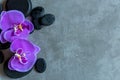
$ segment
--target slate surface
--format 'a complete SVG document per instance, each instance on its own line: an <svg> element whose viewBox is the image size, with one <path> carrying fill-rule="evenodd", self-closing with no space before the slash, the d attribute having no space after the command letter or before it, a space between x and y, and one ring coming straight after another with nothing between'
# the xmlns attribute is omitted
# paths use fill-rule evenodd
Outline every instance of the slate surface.
<svg viewBox="0 0 120 80"><path fill-rule="evenodd" d="M39 31L35 31L30 37L31 41L32 41L38 45L41 46L41 51L38 57L42 57L46 59L47 63L47 69L45 73L41 74L37 73L33 70L30 74L23 78L17 79L15 80L120 80L120 0L32 0L33 6L34 7L39 5L44 7L46 11L46 13L53 13L56 17L56 22L51 26L44 28L43 29ZM11 79L6 77L2 71L2 65L0 65L0 80L13 80Z"/></svg>

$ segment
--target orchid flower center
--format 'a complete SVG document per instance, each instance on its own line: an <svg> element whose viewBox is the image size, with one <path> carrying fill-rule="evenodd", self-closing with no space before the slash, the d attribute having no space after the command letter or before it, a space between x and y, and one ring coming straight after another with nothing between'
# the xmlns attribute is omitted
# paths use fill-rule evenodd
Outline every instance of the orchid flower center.
<svg viewBox="0 0 120 80"><path fill-rule="evenodd" d="M14 30L16 34L18 34L23 31L23 27L20 23L19 25L14 25Z"/></svg>
<svg viewBox="0 0 120 80"><path fill-rule="evenodd" d="M21 64L26 64L27 63L27 59L25 53L23 53L21 49L20 49L16 51L15 55L16 59L17 57L19 61Z"/></svg>

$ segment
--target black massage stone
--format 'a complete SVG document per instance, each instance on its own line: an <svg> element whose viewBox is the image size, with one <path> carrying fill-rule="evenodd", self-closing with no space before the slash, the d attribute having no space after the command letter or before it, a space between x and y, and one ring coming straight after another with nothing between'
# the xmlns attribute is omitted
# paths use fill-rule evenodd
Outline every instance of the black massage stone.
<svg viewBox="0 0 120 80"><path fill-rule="evenodd" d="M10 70L8 67L8 61L10 60L7 60L4 65L4 73L9 77L15 79L23 77L30 73L32 70L32 69L27 72L21 72Z"/></svg>
<svg viewBox="0 0 120 80"><path fill-rule="evenodd" d="M37 7L36 7L33 9L32 10L30 14L30 15L32 18L33 19L37 19L43 15L44 13L45 12L43 7L39 6Z"/></svg>
<svg viewBox="0 0 120 80"><path fill-rule="evenodd" d="M40 22L38 23L45 26L49 26L54 23L55 19L55 16L52 14L47 14L42 17L40 17L38 22Z"/></svg>
<svg viewBox="0 0 120 80"><path fill-rule="evenodd" d="M30 12L32 8L31 0L7 0L5 5L5 9L8 11L9 10L18 10L24 13L25 16L27 16Z"/></svg>
<svg viewBox="0 0 120 80"><path fill-rule="evenodd" d="M0 53L0 64L3 63L4 59L4 56L1 50Z"/></svg>
<svg viewBox="0 0 120 80"><path fill-rule="evenodd" d="M0 50L4 49L8 49L9 48L11 43L7 42L8 43L0 43Z"/></svg>
<svg viewBox="0 0 120 80"><path fill-rule="evenodd" d="M43 58L39 58L39 60L38 58L35 64L35 70L40 73L43 73L46 69L46 62Z"/></svg>

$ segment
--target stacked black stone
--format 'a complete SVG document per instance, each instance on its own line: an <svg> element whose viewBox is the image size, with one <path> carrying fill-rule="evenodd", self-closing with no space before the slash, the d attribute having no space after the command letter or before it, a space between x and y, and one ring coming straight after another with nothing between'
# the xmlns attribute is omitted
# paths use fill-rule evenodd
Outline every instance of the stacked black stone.
<svg viewBox="0 0 120 80"><path fill-rule="evenodd" d="M19 78L23 77L30 73L32 70L32 69L26 72L20 72L12 70L11 71L8 67L8 61L10 60L7 60L4 65L4 72L8 77L16 79Z"/></svg>
<svg viewBox="0 0 120 80"><path fill-rule="evenodd" d="M7 11L10 10L18 10L24 13L25 16L28 16L32 8L32 5L31 0L7 0L6 3L5 8Z"/></svg>
<svg viewBox="0 0 120 80"><path fill-rule="evenodd" d="M4 72L8 77L16 79L16 78L20 78L25 76L30 73L32 69L26 72L20 72L12 70L11 71L8 67L9 58L4 64ZM39 60L38 58L35 64L35 70L39 73L43 73L46 69L46 62L43 58L39 58Z"/></svg>

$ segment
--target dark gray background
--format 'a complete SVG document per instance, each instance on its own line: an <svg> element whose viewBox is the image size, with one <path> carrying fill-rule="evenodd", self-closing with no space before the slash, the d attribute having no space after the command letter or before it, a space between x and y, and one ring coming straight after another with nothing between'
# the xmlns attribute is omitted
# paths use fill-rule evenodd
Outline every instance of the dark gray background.
<svg viewBox="0 0 120 80"><path fill-rule="evenodd" d="M38 6L42 6L46 9L46 13L51 13L55 15L56 16L56 20L54 24L39 31L35 31L30 37L31 41L32 41L41 47L41 51L38 57L42 57L46 59L47 65L47 69L45 73L41 74L37 73L33 70L30 74L25 77L16 80L120 80L120 0L32 0L33 6L33 7ZM5 75L2 71L2 66L0 69L0 80L13 80L9 78L5 76Z"/></svg>

